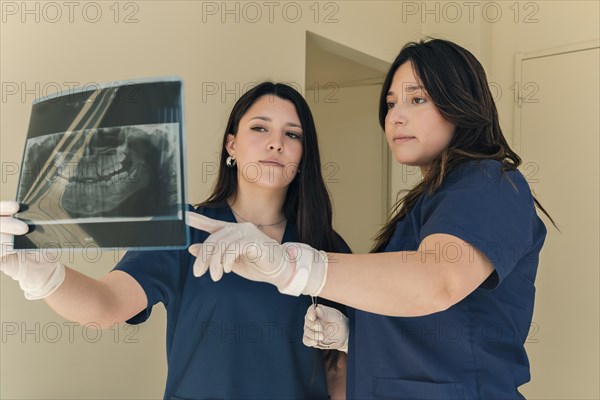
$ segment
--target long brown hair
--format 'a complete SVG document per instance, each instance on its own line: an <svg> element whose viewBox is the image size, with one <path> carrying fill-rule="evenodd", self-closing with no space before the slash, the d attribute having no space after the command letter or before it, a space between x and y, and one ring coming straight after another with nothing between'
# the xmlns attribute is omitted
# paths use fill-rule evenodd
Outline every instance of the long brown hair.
<svg viewBox="0 0 600 400"><path fill-rule="evenodd" d="M497 111L484 69L477 59L469 51L454 43L443 39L424 39L418 42L410 42L404 46L392 64L386 76L381 92L379 106L379 124L385 131L385 121L388 110L386 98L396 70L406 62L410 62L414 72L442 116L456 127L449 145L439 156L434 159L427 173L420 182L395 204L391 212L389 220L376 236L372 252L378 252L384 249L393 235L397 223L407 215L420 197L426 191L433 193L440 187L448 173L465 162L485 159L496 160L502 163L502 172L518 169L521 159L510 147L501 130ZM534 196L535 204L550 220L556 226L553 220Z"/></svg>

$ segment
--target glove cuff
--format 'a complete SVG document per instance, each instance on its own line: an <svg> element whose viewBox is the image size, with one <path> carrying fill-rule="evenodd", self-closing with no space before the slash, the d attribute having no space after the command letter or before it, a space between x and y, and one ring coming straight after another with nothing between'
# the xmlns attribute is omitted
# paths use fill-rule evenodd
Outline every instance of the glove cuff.
<svg viewBox="0 0 600 400"><path fill-rule="evenodd" d="M302 292L303 294L313 296L319 296L326 283L328 264L328 258L326 252L312 249L314 253L311 253L312 263L312 267L307 284Z"/></svg>
<svg viewBox="0 0 600 400"><path fill-rule="evenodd" d="M311 267L310 263L307 262L310 257L302 253L306 244L289 242L282 245L283 251L283 263L289 264L289 270L291 271L290 278L282 286L278 286L279 292L286 295L299 296L305 288L307 284Z"/></svg>
<svg viewBox="0 0 600 400"><path fill-rule="evenodd" d="M284 262L289 263L292 272L289 280L282 287L278 287L280 293L289 295L298 296L302 294L317 296L324 287L327 273L327 256L325 252L316 250L308 245L301 243L286 243L282 245L284 252Z"/></svg>
<svg viewBox="0 0 600 400"><path fill-rule="evenodd" d="M348 354L349 338L349 322L347 317L345 317L346 329L346 333L344 345L338 350L345 353Z"/></svg>
<svg viewBox="0 0 600 400"><path fill-rule="evenodd" d="M29 300L36 300L44 298L49 296L57 290L60 285L64 282L65 278L65 269L61 262L56 262L55 269L45 282L39 287L31 288L24 287L21 284L21 288L23 289L25 298Z"/></svg>
<svg viewBox="0 0 600 400"><path fill-rule="evenodd" d="M348 343L346 340L346 342L342 348L338 349L341 352L343 352L347 354L348 352Z"/></svg>

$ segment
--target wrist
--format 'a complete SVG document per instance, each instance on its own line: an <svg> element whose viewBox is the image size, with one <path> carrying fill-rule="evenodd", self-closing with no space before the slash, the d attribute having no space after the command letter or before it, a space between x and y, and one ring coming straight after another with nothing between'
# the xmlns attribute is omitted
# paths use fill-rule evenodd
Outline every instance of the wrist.
<svg viewBox="0 0 600 400"><path fill-rule="evenodd" d="M23 291L26 299L31 300L36 300L45 298L49 296L57 290L61 286L65 279L65 267L59 261L50 263L20 263L19 273L18 277L19 285Z"/></svg>
<svg viewBox="0 0 600 400"><path fill-rule="evenodd" d="M278 285L278 289L281 293L296 296L303 294L317 296L321 291L325 284L327 269L327 256L325 252L317 250L305 244L299 243L283 243L284 255L284 262L288 264L286 269L290 271L290 275L282 285Z"/></svg>
<svg viewBox="0 0 600 400"><path fill-rule="evenodd" d="M328 259L327 255L324 251L320 251L310 248L314 251L310 254L311 260L311 267L308 281L303 289L302 294L314 296L319 296L326 283L328 264Z"/></svg>
<svg viewBox="0 0 600 400"><path fill-rule="evenodd" d="M295 296L299 296L305 288L308 281L308 278L310 266L302 262L302 250L303 245L300 243L290 243L292 242L282 244L283 252L283 258L282 262L285 266L284 270L290 271L282 285L278 285L277 287L280 293Z"/></svg>

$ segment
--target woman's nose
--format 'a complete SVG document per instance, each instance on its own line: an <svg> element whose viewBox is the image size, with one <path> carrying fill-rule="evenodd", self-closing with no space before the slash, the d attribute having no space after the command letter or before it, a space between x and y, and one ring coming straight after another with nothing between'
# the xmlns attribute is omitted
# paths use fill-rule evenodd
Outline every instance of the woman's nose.
<svg viewBox="0 0 600 400"><path fill-rule="evenodd" d="M399 104L395 104L394 107L390 108L388 112L388 116L391 122L395 124L405 124L406 122L406 116L402 106Z"/></svg>
<svg viewBox="0 0 600 400"><path fill-rule="evenodd" d="M277 134L273 134L269 143L269 149L271 150L275 150L279 152L283 150L283 144L282 140L281 135Z"/></svg>

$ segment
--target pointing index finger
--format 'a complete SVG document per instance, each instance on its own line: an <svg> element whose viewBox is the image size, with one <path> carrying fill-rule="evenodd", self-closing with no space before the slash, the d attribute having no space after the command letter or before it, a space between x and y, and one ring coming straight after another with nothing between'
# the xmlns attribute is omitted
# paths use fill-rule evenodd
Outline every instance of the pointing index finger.
<svg viewBox="0 0 600 400"><path fill-rule="evenodd" d="M194 212L186 211L187 223L190 226L196 229L204 231L209 233L213 233L219 230L229 223L223 221L212 219L203 215Z"/></svg>

